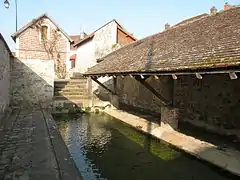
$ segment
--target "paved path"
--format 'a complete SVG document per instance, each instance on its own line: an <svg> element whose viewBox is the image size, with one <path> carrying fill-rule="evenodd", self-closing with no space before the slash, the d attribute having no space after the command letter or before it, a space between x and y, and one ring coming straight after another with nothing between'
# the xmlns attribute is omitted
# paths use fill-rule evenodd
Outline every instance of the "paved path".
<svg viewBox="0 0 240 180"><path fill-rule="evenodd" d="M128 113L124 111L113 109L108 109L104 111L110 115L126 123L158 138L198 158L206 161L226 170L236 175L240 176L240 152L238 151L227 149L221 150L216 146L207 142L201 141L190 136L188 136L173 130L169 130L161 127L157 124L149 121L144 118Z"/></svg>
<svg viewBox="0 0 240 180"><path fill-rule="evenodd" d="M29 179L38 180L59 180L64 179L75 180L82 179L61 137L56 125L50 114L45 111L38 109L34 110L14 110L7 114L0 122L0 179L13 180L17 179L22 180L31 180Z"/></svg>

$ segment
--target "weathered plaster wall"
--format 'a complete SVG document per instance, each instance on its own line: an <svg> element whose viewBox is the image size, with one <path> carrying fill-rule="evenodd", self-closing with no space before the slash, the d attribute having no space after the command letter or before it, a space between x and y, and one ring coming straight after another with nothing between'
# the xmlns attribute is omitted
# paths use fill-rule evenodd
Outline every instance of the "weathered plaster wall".
<svg viewBox="0 0 240 180"><path fill-rule="evenodd" d="M76 52L77 52L76 66L75 71L82 73L86 72L88 68L96 64L96 61L94 53L94 41L92 40L90 40L80 46L77 50Z"/></svg>
<svg viewBox="0 0 240 180"><path fill-rule="evenodd" d="M202 80L197 79L196 76L178 76L178 80L173 80L169 77L163 76L158 80L152 78L152 79L147 80L156 90L166 98L174 101L174 105L178 110L178 120L182 122L186 121L191 123L196 126L203 127L221 134L226 133L239 133L240 125L240 113L239 109L240 103L240 84L239 79L231 81L228 74L223 74L221 75L205 75ZM119 99L121 103L135 107L141 110L150 111L160 114L163 110L157 98L138 82L134 78L126 77L123 79L118 77L118 90L120 97Z"/></svg>
<svg viewBox="0 0 240 180"><path fill-rule="evenodd" d="M102 28L95 32L94 36L95 52L95 58L98 59L103 58L101 57L105 56L111 52L112 52L113 44L114 46L117 42L117 26L116 22L112 21L112 22L108 24Z"/></svg>
<svg viewBox="0 0 240 180"><path fill-rule="evenodd" d="M12 65L11 80L11 104L19 106L26 106L38 104L40 102L46 103L50 103L53 97L54 87L54 60L39 60L35 59L25 60L20 60L15 58Z"/></svg>
<svg viewBox="0 0 240 180"><path fill-rule="evenodd" d="M10 55L5 43L4 44L4 40L0 38L0 113L2 113L5 111L9 104L10 96Z"/></svg>

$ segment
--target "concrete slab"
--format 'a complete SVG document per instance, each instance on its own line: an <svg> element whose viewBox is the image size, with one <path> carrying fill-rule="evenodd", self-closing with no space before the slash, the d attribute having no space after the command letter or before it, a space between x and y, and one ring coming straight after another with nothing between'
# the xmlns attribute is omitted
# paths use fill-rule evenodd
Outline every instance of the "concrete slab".
<svg viewBox="0 0 240 180"><path fill-rule="evenodd" d="M240 152L228 149L221 150L216 146L210 143L193 138L195 137L188 136L173 130L165 129L161 127L156 123L150 122L143 118L141 118L136 115L130 114L126 112L120 110L114 109L108 109L104 111L110 115L134 127L139 129L144 132L152 135L157 138L166 142L196 157L215 165L228 171L236 175L240 176Z"/></svg>

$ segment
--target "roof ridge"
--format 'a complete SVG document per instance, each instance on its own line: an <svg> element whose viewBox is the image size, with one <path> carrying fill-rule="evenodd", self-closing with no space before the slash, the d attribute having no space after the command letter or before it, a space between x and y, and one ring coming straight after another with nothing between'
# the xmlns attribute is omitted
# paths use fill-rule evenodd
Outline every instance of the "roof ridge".
<svg viewBox="0 0 240 180"><path fill-rule="evenodd" d="M18 30L13 34L11 36L14 41L16 40L16 36L20 35L22 33L28 28L34 24L41 19L45 17L51 21L64 35L64 37L65 35L67 39L71 42L73 41L67 33L61 28L58 25L53 19L51 16L49 16L46 12L36 18L34 18L26 24L21 28Z"/></svg>

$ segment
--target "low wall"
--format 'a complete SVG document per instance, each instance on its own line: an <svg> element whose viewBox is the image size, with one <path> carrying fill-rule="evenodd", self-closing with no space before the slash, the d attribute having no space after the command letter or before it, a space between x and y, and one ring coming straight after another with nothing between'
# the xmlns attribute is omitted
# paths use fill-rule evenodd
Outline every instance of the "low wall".
<svg viewBox="0 0 240 180"><path fill-rule="evenodd" d="M54 60L35 60L37 59L29 60L31 59L25 60L20 60L15 58L12 65L11 80L11 104L18 106L24 106L35 105L39 103L51 103L53 97L54 87Z"/></svg>
<svg viewBox="0 0 240 180"><path fill-rule="evenodd" d="M10 98L10 60L11 58L9 49L1 34L0 35L0 113L2 113L5 111L9 104Z"/></svg>

